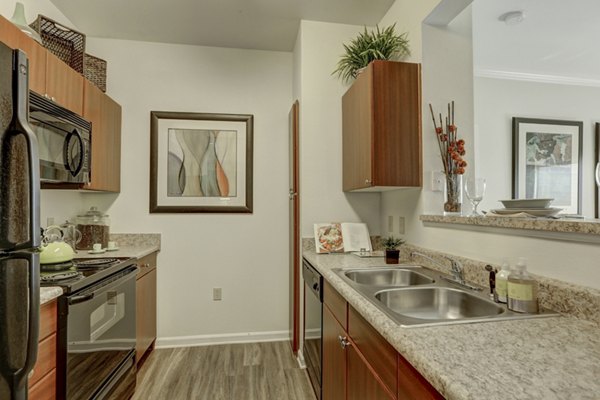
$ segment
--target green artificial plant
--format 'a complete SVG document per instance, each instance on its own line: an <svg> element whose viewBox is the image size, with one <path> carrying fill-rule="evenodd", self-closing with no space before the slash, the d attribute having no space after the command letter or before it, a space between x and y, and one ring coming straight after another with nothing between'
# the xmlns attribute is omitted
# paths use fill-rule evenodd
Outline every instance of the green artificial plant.
<svg viewBox="0 0 600 400"><path fill-rule="evenodd" d="M345 54L341 58L332 74L337 74L344 82L348 82L357 77L357 71L363 69L373 60L398 60L405 56L410 54L409 46L408 33L397 34L395 31L395 23L387 28L381 29L377 26L375 30L368 31L366 27L359 35L348 44L344 44Z"/></svg>

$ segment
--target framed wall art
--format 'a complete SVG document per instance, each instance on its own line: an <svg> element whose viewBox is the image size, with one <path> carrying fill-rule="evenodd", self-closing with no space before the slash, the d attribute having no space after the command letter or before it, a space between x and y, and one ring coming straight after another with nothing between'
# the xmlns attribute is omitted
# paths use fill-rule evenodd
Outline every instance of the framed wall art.
<svg viewBox="0 0 600 400"><path fill-rule="evenodd" d="M595 208L595 218L600 218L600 155L600 123L595 123L595 157L594 164L595 168L594 175L594 184L595 202L594 200Z"/></svg>
<svg viewBox="0 0 600 400"><path fill-rule="evenodd" d="M150 213L252 213L253 199L253 115L172 112L152 111L151 116L150 196Z"/></svg>
<svg viewBox="0 0 600 400"><path fill-rule="evenodd" d="M565 214L577 214L581 213L582 167L581 161L582 149L583 122L578 121L569 121L527 118L515 118L513 120L513 198L553 198L552 207L561 208Z"/></svg>

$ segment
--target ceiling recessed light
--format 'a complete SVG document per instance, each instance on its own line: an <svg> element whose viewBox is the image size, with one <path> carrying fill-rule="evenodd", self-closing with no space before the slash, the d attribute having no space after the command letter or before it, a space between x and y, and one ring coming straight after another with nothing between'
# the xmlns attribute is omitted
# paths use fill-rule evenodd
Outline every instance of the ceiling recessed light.
<svg viewBox="0 0 600 400"><path fill-rule="evenodd" d="M501 15L498 19L508 25L516 25L520 23L525 19L525 15L523 11L510 11Z"/></svg>

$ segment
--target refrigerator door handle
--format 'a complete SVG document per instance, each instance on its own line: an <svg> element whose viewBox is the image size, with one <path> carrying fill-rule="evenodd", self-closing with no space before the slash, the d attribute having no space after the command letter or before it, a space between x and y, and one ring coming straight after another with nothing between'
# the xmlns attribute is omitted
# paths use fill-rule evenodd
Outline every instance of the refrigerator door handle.
<svg viewBox="0 0 600 400"><path fill-rule="evenodd" d="M11 254L8 258L26 260L29 266L28 281L28 295L29 297L27 339L27 353L22 366L18 370L8 371L3 369L3 375L8 378L11 386L11 400L26 400L28 387L27 383L29 373L33 368L37 360L38 352L39 328L40 296L39 284L40 272L39 253L31 252L17 252ZM12 375L10 379L8 375Z"/></svg>
<svg viewBox="0 0 600 400"><path fill-rule="evenodd" d="M40 225L40 171L38 145L36 136L30 126L28 121L29 99L28 76L28 61L26 55L18 49L15 53L15 64L13 82L16 86L13 91L14 95L15 115L15 130L25 135L28 149L29 177L30 215L29 219L30 223L29 231L31 236L29 242L25 244L22 248L37 248L41 246Z"/></svg>

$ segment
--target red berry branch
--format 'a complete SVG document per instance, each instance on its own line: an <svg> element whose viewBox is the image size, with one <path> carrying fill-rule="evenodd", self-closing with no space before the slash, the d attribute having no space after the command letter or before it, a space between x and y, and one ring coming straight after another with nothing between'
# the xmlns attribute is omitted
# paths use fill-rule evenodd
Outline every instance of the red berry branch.
<svg viewBox="0 0 600 400"><path fill-rule="evenodd" d="M454 122L454 100L448 106L448 114L445 119L444 125L441 112L439 115L439 126L436 120L432 105L429 105L442 160L444 171L447 176L453 174L464 174L467 163L462 158L465 154L465 140L456 138L458 129Z"/></svg>

